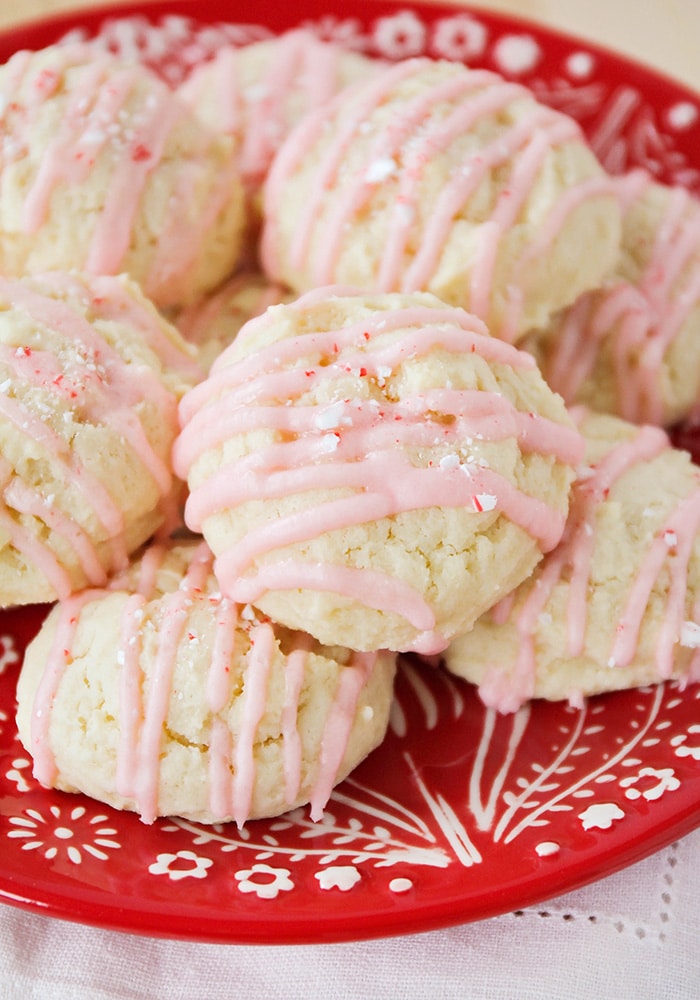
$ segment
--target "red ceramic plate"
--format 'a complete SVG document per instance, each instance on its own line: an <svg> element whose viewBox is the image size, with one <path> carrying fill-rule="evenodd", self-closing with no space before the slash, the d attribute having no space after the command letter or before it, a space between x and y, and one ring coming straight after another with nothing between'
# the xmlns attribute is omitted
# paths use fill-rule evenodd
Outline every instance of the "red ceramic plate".
<svg viewBox="0 0 700 1000"><path fill-rule="evenodd" d="M581 710L540 702L504 718L483 707L469 686L406 660L401 667L391 728L385 743L333 795L324 822L314 825L302 809L277 820L209 828L178 820L162 820L151 826L83 797L45 791L36 784L14 726L15 680L25 644L38 627L43 611L28 609L0 614L0 897L18 906L114 929L214 942L300 943L344 940L418 931L488 917L568 891L639 860L700 825L700 686L680 690L675 684L592 699ZM304 23L326 38L392 59L425 53L490 67L533 86L538 95L579 119L605 166L617 172L642 164L662 179L700 190L700 98L646 69L581 42L509 18L431 5L402 8L387 3L347 0L331 10L319 0L284 5L268 0L249 6L217 0L205 5L194 1L114 9L52 20L0 36L0 59L19 47L40 47L69 34L94 38L121 52L136 51L173 81L224 41L243 43ZM254 23L224 24L253 12Z"/></svg>

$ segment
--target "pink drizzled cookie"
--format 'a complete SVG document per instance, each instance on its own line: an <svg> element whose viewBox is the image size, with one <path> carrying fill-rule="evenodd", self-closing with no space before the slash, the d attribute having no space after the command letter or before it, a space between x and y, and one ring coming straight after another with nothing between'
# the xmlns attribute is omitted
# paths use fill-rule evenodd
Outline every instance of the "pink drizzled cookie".
<svg viewBox="0 0 700 1000"><path fill-rule="evenodd" d="M585 295L544 329L535 333L522 344L535 354L550 385L570 403L583 403L598 411L612 413L635 423L647 422L667 426L687 416L700 398L700 203L686 189L658 184L650 175L640 169L617 181L624 213L621 255L615 270L602 289Z"/></svg>
<svg viewBox="0 0 700 1000"><path fill-rule="evenodd" d="M530 356L488 335L480 320L427 294L366 296L321 288L250 321L203 382L182 400L182 430L174 449L174 468L190 485L185 517L190 529L203 532L217 556L215 571L226 596L258 607L275 621L307 630L322 642L338 642L351 648L438 651L530 572L543 553L558 543L566 517L569 485L583 446L559 398L549 391Z"/></svg>
<svg viewBox="0 0 700 1000"><path fill-rule="evenodd" d="M260 214L259 195L275 154L290 131L308 113L322 106L336 94L354 82L371 78L381 65L378 61L319 39L309 30L297 29L266 40L238 48L224 46L212 60L197 67L179 88L178 92L204 123L215 132L234 137L237 146L239 170L250 199L250 210L256 218Z"/></svg>
<svg viewBox="0 0 700 1000"><path fill-rule="evenodd" d="M0 606L55 600L87 585L103 585L108 574L125 566L129 555L157 529L174 527L182 485L173 476L170 452L177 429L177 400L200 376L192 350L128 279L55 272L27 279L0 279Z"/></svg>
<svg viewBox="0 0 700 1000"><path fill-rule="evenodd" d="M231 139L210 133L164 83L138 64L126 64L82 46L53 46L38 52L18 51L0 69L0 271L10 276L73 268L100 274L129 273L158 305L165 307L187 302L213 287L231 272L241 255L243 194Z"/></svg>
<svg viewBox="0 0 700 1000"><path fill-rule="evenodd" d="M611 181L602 170L573 120L537 102L528 90L488 72L441 61L414 58L387 68L367 83L356 85L304 120L289 136L275 159L266 183L262 262L270 277L300 291L335 282L375 291L431 291L450 304L462 306L484 319L493 334L511 342L601 281L614 265L619 245L620 212Z"/></svg>
<svg viewBox="0 0 700 1000"><path fill-rule="evenodd" d="M119 808L136 811L147 824L162 815L177 815L208 823L235 821L240 827L249 819L276 815L310 802L312 819L320 819L333 787L383 740L393 692L394 656L384 653L358 653L322 647L307 635L292 633L222 596L211 570L211 555L203 542L169 547L153 546L108 589L84 591L54 608L27 652L18 684L18 727L22 741L33 757L35 777L46 786L85 793Z"/></svg>
<svg viewBox="0 0 700 1000"><path fill-rule="evenodd" d="M700 472L685 452L672 448L664 431L654 426L635 426L613 416L580 414L581 424L588 450L572 492L571 509L562 541L517 589L477 622L471 632L455 640L445 654L449 670L476 683L484 702L503 711L513 711L530 698L566 699L577 705L588 695L679 678L685 682L700 680Z"/></svg>

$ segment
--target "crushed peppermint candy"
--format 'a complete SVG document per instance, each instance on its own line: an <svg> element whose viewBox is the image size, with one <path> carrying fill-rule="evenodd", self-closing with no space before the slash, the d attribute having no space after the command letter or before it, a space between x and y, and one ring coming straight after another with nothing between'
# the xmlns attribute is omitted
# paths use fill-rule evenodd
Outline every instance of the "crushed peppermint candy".
<svg viewBox="0 0 700 1000"><path fill-rule="evenodd" d="M333 404L316 415L315 420L316 427L321 430L331 430L343 426L347 426L352 424L352 420L347 411L346 402L340 401Z"/></svg>
<svg viewBox="0 0 700 1000"><path fill-rule="evenodd" d="M496 496L489 494L475 494L471 499L474 510L478 512L487 512L495 509L497 502Z"/></svg>
<svg viewBox="0 0 700 1000"><path fill-rule="evenodd" d="M322 437L320 444L320 449L322 453L331 453L337 450L340 443L340 435L336 432L327 434Z"/></svg>
<svg viewBox="0 0 700 1000"><path fill-rule="evenodd" d="M680 636L680 645L684 647L693 649L700 648L700 625L692 621L684 621L681 627Z"/></svg>
<svg viewBox="0 0 700 1000"><path fill-rule="evenodd" d="M240 614L240 618L246 621L255 621L255 612L250 604L246 604L241 610Z"/></svg>
<svg viewBox="0 0 700 1000"><path fill-rule="evenodd" d="M382 387L386 384L386 379L392 375L392 368L385 365L379 365L376 369L376 373L375 373L378 386Z"/></svg>
<svg viewBox="0 0 700 1000"><path fill-rule="evenodd" d="M458 468L461 465L459 456L455 453L444 455L440 460L439 465L441 469L446 470Z"/></svg>
<svg viewBox="0 0 700 1000"><path fill-rule="evenodd" d="M666 545L670 548L676 547L678 540L676 532L672 530L668 529L663 532L663 539Z"/></svg>
<svg viewBox="0 0 700 1000"><path fill-rule="evenodd" d="M365 172L365 181L370 184L382 182L397 171L397 165L394 159L390 157L382 157L370 163Z"/></svg>

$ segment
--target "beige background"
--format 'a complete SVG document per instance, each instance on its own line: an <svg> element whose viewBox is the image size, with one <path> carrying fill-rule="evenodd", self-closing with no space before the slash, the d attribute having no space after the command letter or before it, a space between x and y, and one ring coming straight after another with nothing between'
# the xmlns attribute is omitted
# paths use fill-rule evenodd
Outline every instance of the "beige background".
<svg viewBox="0 0 700 1000"><path fill-rule="evenodd" d="M475 6L518 14L561 28L637 57L691 85L700 92L700 0L475 0ZM97 5L105 0L0 0L0 27L55 11L62 11ZM254 13L254 1L250 9Z"/></svg>

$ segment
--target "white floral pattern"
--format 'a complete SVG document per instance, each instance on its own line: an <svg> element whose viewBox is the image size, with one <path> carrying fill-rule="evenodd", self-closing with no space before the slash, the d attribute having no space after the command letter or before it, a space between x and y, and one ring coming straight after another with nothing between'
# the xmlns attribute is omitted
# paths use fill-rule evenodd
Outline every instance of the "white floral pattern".
<svg viewBox="0 0 700 1000"><path fill-rule="evenodd" d="M0 674L3 674L8 667L16 664L19 660L19 655L16 649L14 637L10 635L2 635L0 638Z"/></svg>
<svg viewBox="0 0 700 1000"><path fill-rule="evenodd" d="M190 850L182 850L175 853L159 853L155 862L148 866L149 872L154 875L166 875L171 881L179 881L185 878L201 879L206 877L207 871L214 863L211 859L199 856Z"/></svg>
<svg viewBox="0 0 700 1000"><path fill-rule="evenodd" d="M101 813L90 816L84 806L68 806L65 810L53 803L45 813L29 807L22 815L9 816L10 829L7 833L8 839L20 841L22 851L36 851L49 862L63 856L74 865L82 865L86 854L101 861L108 860L108 851L118 850L122 845L114 839L117 831L111 824L107 815Z"/></svg>
<svg viewBox="0 0 700 1000"><path fill-rule="evenodd" d="M414 12L410 10L405 10L392 15L378 19L374 27L373 39L379 54L384 57L397 60L425 54L426 28L421 18Z"/></svg>
<svg viewBox="0 0 700 1000"><path fill-rule="evenodd" d="M290 877L291 872L287 869L273 868L265 864L257 864L248 869L237 871L234 876L238 884L239 892L246 894L253 893L262 899L275 899L280 892L292 891L294 884Z"/></svg>
<svg viewBox="0 0 700 1000"><path fill-rule="evenodd" d="M480 57L485 50L488 38L488 32L484 24L473 16L465 13L460 13L453 16L440 19L434 29L431 38L431 53L437 57L451 60L469 62Z"/></svg>

